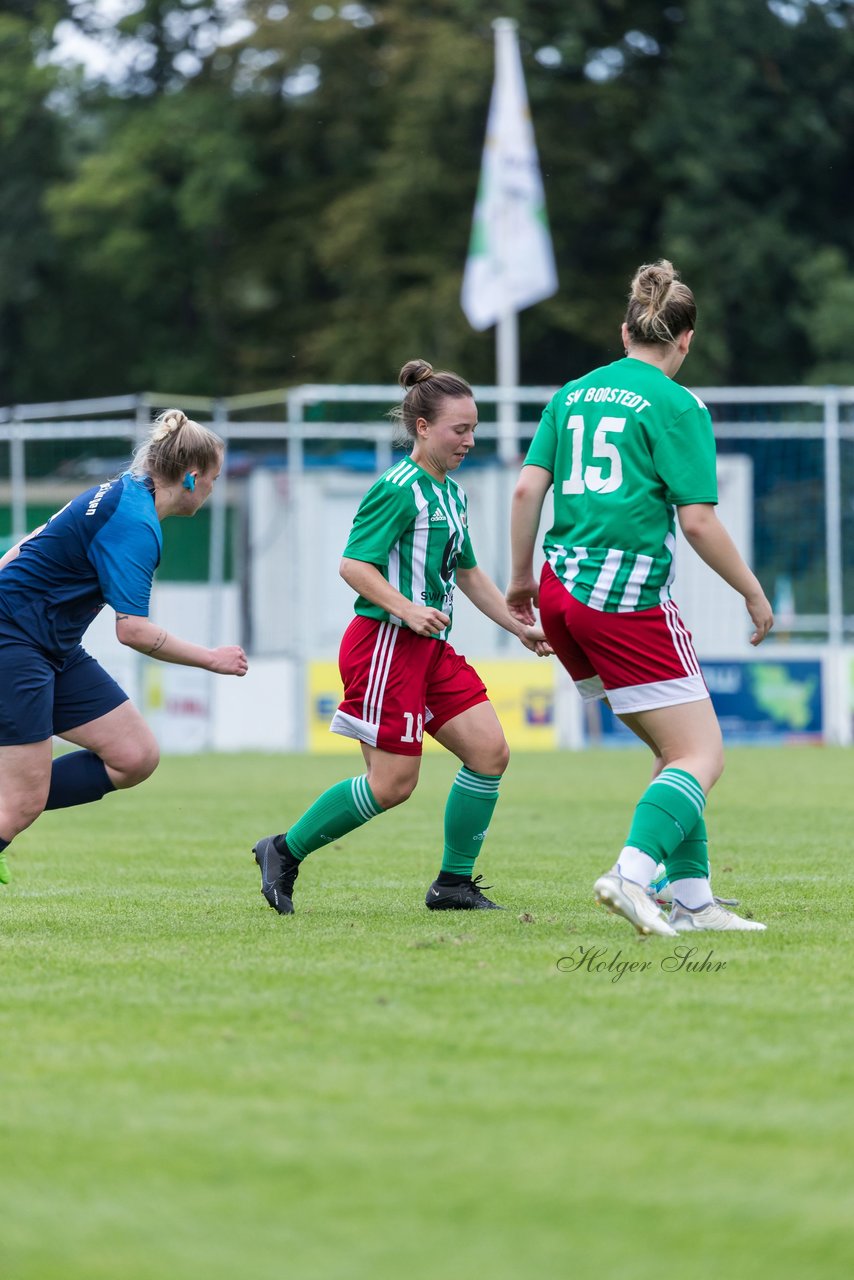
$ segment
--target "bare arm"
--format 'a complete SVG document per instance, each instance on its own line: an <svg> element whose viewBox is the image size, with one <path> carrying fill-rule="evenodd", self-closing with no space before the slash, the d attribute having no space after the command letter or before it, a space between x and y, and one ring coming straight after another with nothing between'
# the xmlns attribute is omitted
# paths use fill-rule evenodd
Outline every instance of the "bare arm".
<svg viewBox="0 0 854 1280"><path fill-rule="evenodd" d="M680 526L689 544L705 563L744 598L747 609L756 629L750 639L752 645L759 645L773 627L773 612L758 580L744 561L711 504L692 504L676 508Z"/></svg>
<svg viewBox="0 0 854 1280"><path fill-rule="evenodd" d="M223 646L211 649L183 640L170 634L147 618L128 614L116 613L116 636L120 642L130 648L159 660L175 664L196 667L220 674L244 676L248 668L247 657L240 646Z"/></svg>
<svg viewBox="0 0 854 1280"><path fill-rule="evenodd" d="M457 582L461 590L480 612L519 639L524 646L540 656L546 656L552 652L541 629L520 620L512 614L503 595L493 581L479 566L465 569L457 568Z"/></svg>
<svg viewBox="0 0 854 1280"><path fill-rule="evenodd" d="M450 625L450 617L435 608L417 605L404 596L386 580L375 565L345 557L341 562L339 573L352 590L395 617L399 618L418 635L427 636L438 635Z"/></svg>
<svg viewBox="0 0 854 1280"><path fill-rule="evenodd" d="M538 603L538 586L533 569L533 558L544 499L553 482L552 473L543 468L531 465L523 468L516 486L511 503L511 578L506 591L506 600L510 611L516 619L529 625L534 622L534 608Z"/></svg>

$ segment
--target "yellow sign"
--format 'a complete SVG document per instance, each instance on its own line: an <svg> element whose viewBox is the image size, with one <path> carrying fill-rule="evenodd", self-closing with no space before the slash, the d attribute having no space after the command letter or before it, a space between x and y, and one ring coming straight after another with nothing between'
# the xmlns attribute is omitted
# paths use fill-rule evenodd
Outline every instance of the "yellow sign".
<svg viewBox="0 0 854 1280"><path fill-rule="evenodd" d="M552 751L557 745L555 714L556 664L554 659L532 658L473 660L472 664L483 680L512 751ZM308 748L312 753L335 754L358 748L356 741L329 732L329 724L343 694L337 663L333 661L316 661L309 665L307 696ZM425 753L442 750L426 732L424 738Z"/></svg>
<svg viewBox="0 0 854 1280"><path fill-rule="evenodd" d="M337 663L333 661L314 661L309 664L307 691L307 730L306 740L310 753L341 753L358 747L357 743L329 731L329 724L343 695L343 689Z"/></svg>
<svg viewBox="0 0 854 1280"><path fill-rule="evenodd" d="M501 723L511 751L551 751L557 748L556 716L555 711L557 664L555 658L540 659L533 657L517 659L487 660L472 663L484 681L491 700Z"/></svg>

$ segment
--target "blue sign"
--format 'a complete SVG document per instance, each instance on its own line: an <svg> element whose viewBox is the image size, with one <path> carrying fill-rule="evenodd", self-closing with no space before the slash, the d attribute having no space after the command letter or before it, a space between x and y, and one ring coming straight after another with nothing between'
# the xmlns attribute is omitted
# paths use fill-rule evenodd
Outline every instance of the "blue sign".
<svg viewBox="0 0 854 1280"><path fill-rule="evenodd" d="M732 662L711 661L702 663L702 669L725 740L730 743L765 744L787 742L819 742L823 740L824 727L822 709L822 663L816 660L749 661L737 660ZM586 739L592 745L627 745L640 742L617 719L609 709L600 703L591 709L586 728Z"/></svg>

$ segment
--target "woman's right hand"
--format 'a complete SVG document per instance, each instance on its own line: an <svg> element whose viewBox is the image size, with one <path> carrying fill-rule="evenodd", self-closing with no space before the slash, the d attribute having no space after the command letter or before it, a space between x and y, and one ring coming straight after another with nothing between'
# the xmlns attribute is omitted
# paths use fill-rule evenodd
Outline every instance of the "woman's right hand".
<svg viewBox="0 0 854 1280"><path fill-rule="evenodd" d="M439 634L450 626L450 618L439 610L431 607L420 606L410 603L409 607L401 613L401 618L408 628L418 635L425 637L431 637Z"/></svg>
<svg viewBox="0 0 854 1280"><path fill-rule="evenodd" d="M750 638L750 645L757 646L764 640L772 628L774 623L773 611L770 602L761 590L760 590L752 595L745 597L745 604L756 629Z"/></svg>
<svg viewBox="0 0 854 1280"><path fill-rule="evenodd" d="M518 621L527 626L536 625L536 616L534 610L539 600L539 585L533 573L523 579L511 579L505 593L505 597L510 614Z"/></svg>

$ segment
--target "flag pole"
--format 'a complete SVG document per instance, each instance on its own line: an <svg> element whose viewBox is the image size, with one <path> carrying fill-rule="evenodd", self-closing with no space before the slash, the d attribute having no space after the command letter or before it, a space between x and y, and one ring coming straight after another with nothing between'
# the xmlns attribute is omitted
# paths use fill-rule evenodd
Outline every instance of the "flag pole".
<svg viewBox="0 0 854 1280"><path fill-rule="evenodd" d="M556 293L558 285L555 263L517 33L518 25L514 19L498 18L492 22L495 38L495 73L468 254L462 281L461 306L471 326L479 331L496 326L496 386L500 393L497 411L499 460L504 464L515 462L518 450L516 393L519 383L519 345L518 312Z"/></svg>
<svg viewBox="0 0 854 1280"><path fill-rule="evenodd" d="M512 307L506 306L496 322L496 386L502 392L515 391L519 384L519 341L518 312ZM518 455L517 404L511 400L502 397L497 407L497 449L499 461L505 465L514 464ZM518 24L515 19L501 17L493 20L492 27L495 34L495 58L497 66L499 55L499 44L503 32L511 33L512 42L518 47Z"/></svg>
<svg viewBox="0 0 854 1280"><path fill-rule="evenodd" d="M496 325L496 384L499 391L507 393L515 391L519 384L519 358L518 313L514 310L507 310L499 318ZM504 464L513 464L518 458L517 403L509 396L502 396L497 407L498 443L498 459Z"/></svg>
<svg viewBox="0 0 854 1280"><path fill-rule="evenodd" d="M518 408L516 400L502 396L497 405L497 456L499 461L496 539L495 579L499 582L507 582L509 575L509 532L506 517L510 507L510 494L519 453L518 436ZM519 358L518 313L507 307L496 321L496 385L499 392L514 392L519 386ZM500 654L509 649L510 634L499 628L497 639L497 648Z"/></svg>

